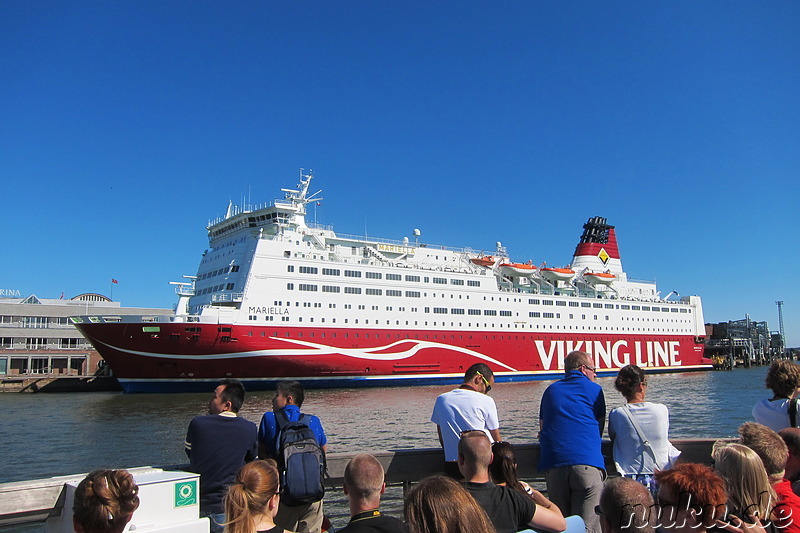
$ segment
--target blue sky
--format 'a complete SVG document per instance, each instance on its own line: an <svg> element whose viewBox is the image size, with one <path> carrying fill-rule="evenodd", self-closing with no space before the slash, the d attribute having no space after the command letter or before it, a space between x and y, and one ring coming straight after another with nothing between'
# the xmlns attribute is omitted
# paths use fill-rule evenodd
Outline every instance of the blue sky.
<svg viewBox="0 0 800 533"><path fill-rule="evenodd" d="M296 183L298 168L312 168L325 198L315 217L341 232L401 239L419 227L424 242L491 250L501 240L515 260L568 264L586 218L599 214L617 227L624 268L632 278L656 280L663 293L701 294L707 323L750 317L778 330L776 300L782 300L788 344L800 346L800 293L794 272L798 264L798 175L800 171L800 5L797 1L421 2L15 1L0 2L0 183L2 187L0 287L48 297L110 291L123 305L169 307L176 301L168 282L196 272L210 219L223 215L229 200L269 201Z"/></svg>

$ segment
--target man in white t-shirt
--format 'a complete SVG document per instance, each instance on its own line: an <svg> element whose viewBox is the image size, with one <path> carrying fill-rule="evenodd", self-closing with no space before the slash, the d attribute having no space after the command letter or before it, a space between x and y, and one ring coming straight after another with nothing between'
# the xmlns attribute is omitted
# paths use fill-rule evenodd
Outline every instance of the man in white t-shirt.
<svg viewBox="0 0 800 533"><path fill-rule="evenodd" d="M437 397L431 419L437 426L439 440L445 455L445 473L455 479L461 479L461 474L458 468L458 445L462 432L470 430L483 430L492 441L500 441L499 422L495 402L488 394L494 383L493 371L485 363L477 363L467 369L463 382L458 388Z"/></svg>

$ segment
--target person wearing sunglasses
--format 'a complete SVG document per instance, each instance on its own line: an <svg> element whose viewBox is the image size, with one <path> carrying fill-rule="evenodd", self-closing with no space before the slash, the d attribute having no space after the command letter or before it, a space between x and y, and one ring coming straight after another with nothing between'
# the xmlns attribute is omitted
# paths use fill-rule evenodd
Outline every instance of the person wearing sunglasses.
<svg viewBox="0 0 800 533"><path fill-rule="evenodd" d="M492 370L485 363L476 363L469 367L465 373L462 384L458 388L437 397L430 421L436 424L439 440L444 452L445 458L444 473L458 481L462 478L458 465L458 445L462 432L473 430L481 430L494 441L500 441L499 421L495 402L489 395L495 380Z"/></svg>
<svg viewBox="0 0 800 533"><path fill-rule="evenodd" d="M602 388L595 382L596 372L595 364L586 352L574 351L568 354L564 361L565 377L549 385L542 396L539 415L540 435L540 452L539 471L545 473L549 498L560 508L564 516L579 515L585 521L587 533L600 533L600 521L594 510L599 503L603 482L606 476L604 459L601 452L601 439L605 424L606 406Z"/></svg>

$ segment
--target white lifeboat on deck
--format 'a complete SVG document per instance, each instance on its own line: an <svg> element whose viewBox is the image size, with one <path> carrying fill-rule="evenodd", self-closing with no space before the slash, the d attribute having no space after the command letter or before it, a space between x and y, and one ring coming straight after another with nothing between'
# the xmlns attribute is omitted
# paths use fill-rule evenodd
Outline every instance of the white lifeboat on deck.
<svg viewBox="0 0 800 533"><path fill-rule="evenodd" d="M584 279L591 284L596 284L609 285L615 281L616 277L614 274L608 273L592 272L588 272L583 274Z"/></svg>
<svg viewBox="0 0 800 533"><path fill-rule="evenodd" d="M530 260L528 263L502 263L499 265L501 271L504 275L516 277L529 277L533 275L537 269Z"/></svg>
<svg viewBox="0 0 800 533"><path fill-rule="evenodd" d="M551 281L566 281L572 279L575 275L575 271L570 268L558 268L546 267L540 269L540 272L543 277Z"/></svg>

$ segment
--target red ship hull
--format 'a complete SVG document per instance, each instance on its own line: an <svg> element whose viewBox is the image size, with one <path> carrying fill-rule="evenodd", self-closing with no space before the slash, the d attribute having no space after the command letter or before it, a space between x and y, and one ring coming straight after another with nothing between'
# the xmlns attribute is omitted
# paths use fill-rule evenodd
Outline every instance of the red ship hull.
<svg viewBox="0 0 800 533"><path fill-rule="evenodd" d="M75 325L90 340L114 370L125 392L164 392L207 391L210 382L225 378L240 379L251 389L272 389L276 381L295 378L315 388L332 387L410 385L459 382L466 368L477 362L485 362L494 370L497 381L527 381L559 378L563 372L563 359L571 350L582 350L592 354L600 375L612 373L626 364L636 364L654 372L676 372L711 368L711 362L704 357L702 339L686 336L537 333L368 329L218 325L197 323L86 323Z"/></svg>

